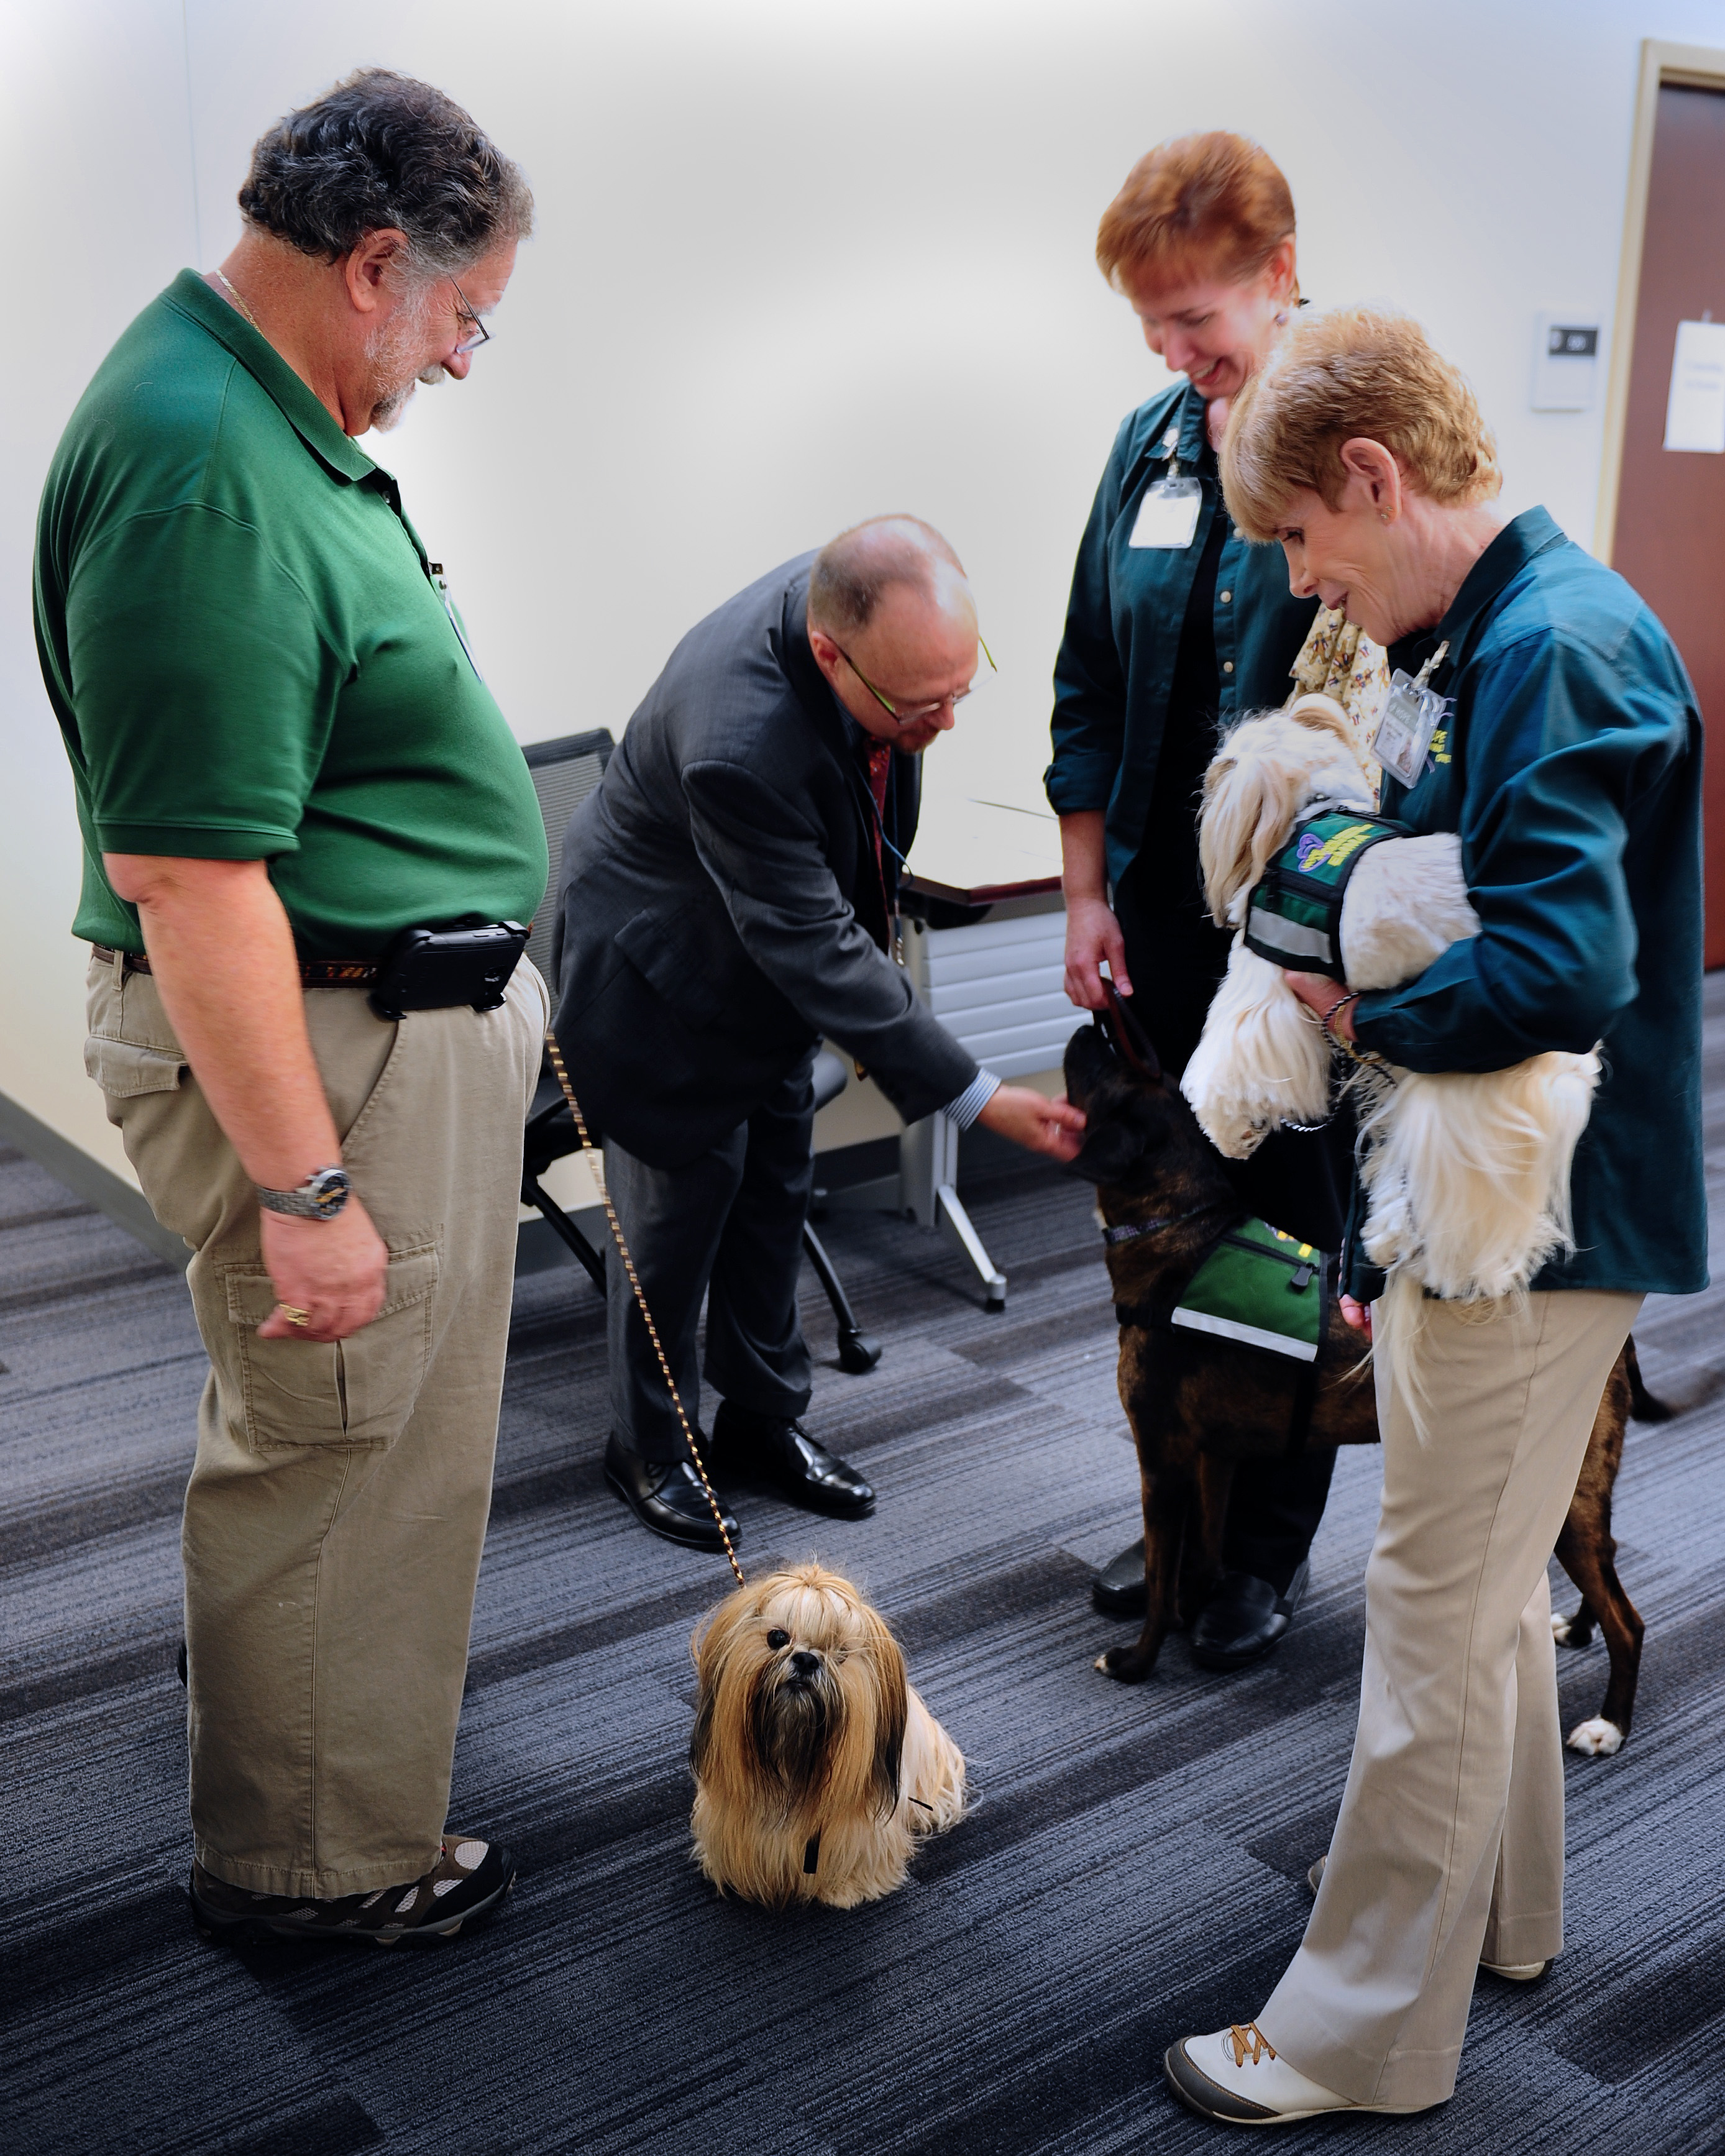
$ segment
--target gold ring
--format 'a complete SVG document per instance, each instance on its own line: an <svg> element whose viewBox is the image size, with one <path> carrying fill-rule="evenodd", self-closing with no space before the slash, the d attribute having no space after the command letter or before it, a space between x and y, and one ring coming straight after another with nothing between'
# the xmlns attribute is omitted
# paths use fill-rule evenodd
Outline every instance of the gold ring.
<svg viewBox="0 0 1725 2156"><path fill-rule="evenodd" d="M309 1310L282 1303L278 1306L283 1317L292 1325L297 1327L303 1327L310 1324L311 1314Z"/></svg>

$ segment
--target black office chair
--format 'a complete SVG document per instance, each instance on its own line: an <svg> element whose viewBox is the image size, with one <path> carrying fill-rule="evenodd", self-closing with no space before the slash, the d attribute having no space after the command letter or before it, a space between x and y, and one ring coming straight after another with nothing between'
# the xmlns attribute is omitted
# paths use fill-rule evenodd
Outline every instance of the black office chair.
<svg viewBox="0 0 1725 2156"><path fill-rule="evenodd" d="M526 953L550 981L552 925L563 833L573 809L598 785L615 743L608 731L601 729L529 746L524 752L544 816L552 858L552 875L546 901L536 913ZM603 1293L605 1283L604 1258L542 1183L552 1163L581 1149L573 1120L547 1058L527 1118L521 1195L523 1204L537 1211ZM881 1348L860 1330L841 1283L814 1228L804 1221L803 1246L829 1299L838 1327L839 1367L852 1374L865 1374L880 1363ZM824 1106L845 1088L848 1075L840 1059L824 1048L816 1055L814 1073L816 1109ZM601 1136L589 1123L589 1133L598 1143Z"/></svg>

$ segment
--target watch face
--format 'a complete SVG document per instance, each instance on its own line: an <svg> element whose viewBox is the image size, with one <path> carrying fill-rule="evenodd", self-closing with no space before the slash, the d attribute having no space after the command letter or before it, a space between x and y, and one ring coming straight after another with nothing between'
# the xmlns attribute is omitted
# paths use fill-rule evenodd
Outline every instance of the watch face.
<svg viewBox="0 0 1725 2156"><path fill-rule="evenodd" d="M316 1207L320 1215L327 1217L341 1212L351 1191L351 1180L344 1169L333 1168L321 1172L311 1178L304 1188L305 1194Z"/></svg>

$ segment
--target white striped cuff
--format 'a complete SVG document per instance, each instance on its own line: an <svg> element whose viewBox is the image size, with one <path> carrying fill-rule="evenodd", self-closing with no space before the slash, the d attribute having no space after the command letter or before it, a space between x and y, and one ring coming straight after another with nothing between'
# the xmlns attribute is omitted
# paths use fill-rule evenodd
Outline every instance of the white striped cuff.
<svg viewBox="0 0 1725 2156"><path fill-rule="evenodd" d="M946 1106L943 1111L963 1131L971 1127L1003 1081L988 1070L979 1070L977 1076L964 1091Z"/></svg>

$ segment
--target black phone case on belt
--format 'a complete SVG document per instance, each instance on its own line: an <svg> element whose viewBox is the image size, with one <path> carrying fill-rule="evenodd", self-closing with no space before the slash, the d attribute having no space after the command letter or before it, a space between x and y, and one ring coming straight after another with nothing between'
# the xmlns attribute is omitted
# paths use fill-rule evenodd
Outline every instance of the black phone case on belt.
<svg viewBox="0 0 1725 2156"><path fill-rule="evenodd" d="M368 999L376 1014L385 1019L400 1019L407 1012L469 1005L477 1010L494 1009L503 1004L508 983L526 945L529 931L516 922L443 931L410 927L393 940L378 963L378 978Z"/></svg>

